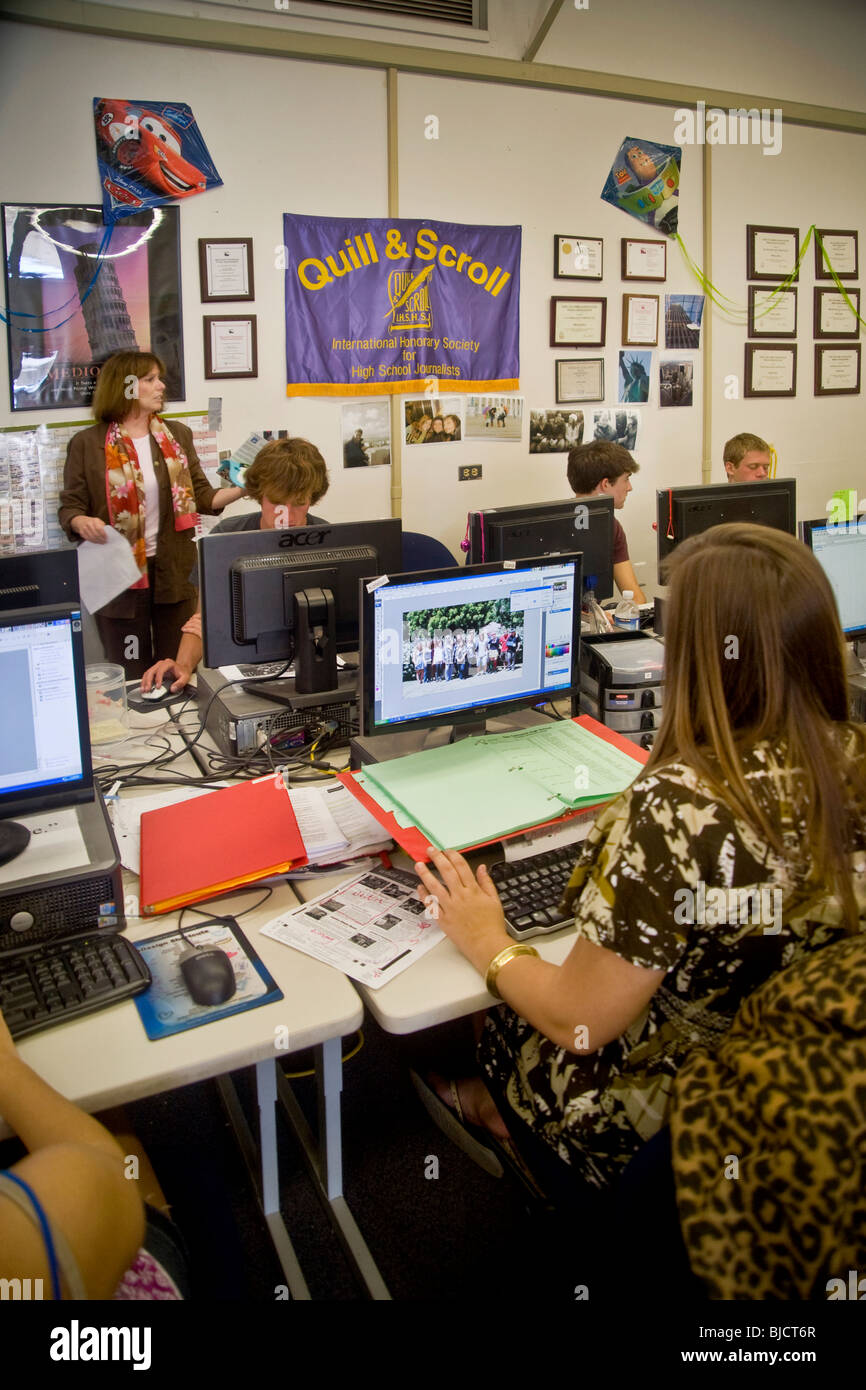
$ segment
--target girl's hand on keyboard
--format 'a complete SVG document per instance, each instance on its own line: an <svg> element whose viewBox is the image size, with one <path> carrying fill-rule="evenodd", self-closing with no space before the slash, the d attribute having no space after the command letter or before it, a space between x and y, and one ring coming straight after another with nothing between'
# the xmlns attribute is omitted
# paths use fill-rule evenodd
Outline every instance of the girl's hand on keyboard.
<svg viewBox="0 0 866 1390"><path fill-rule="evenodd" d="M414 865L423 886L417 895L427 903L430 914L458 948L477 968L483 976L491 960L501 949L513 943L506 930L504 914L495 888L485 866L480 866L475 876L462 855L454 851L431 850L431 862L440 878L435 877L428 866L419 862Z"/></svg>

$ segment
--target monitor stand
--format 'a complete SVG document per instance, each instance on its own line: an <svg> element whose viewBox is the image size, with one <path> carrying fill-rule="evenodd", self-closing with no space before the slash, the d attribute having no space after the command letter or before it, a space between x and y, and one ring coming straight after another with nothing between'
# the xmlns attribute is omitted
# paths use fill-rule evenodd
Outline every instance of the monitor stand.
<svg viewBox="0 0 866 1390"><path fill-rule="evenodd" d="M14 821L0 822L0 867L14 859L24 851L30 841L31 833L29 828Z"/></svg>
<svg viewBox="0 0 866 1390"><path fill-rule="evenodd" d="M500 716L492 715L487 719L456 725L445 725L432 729L422 729L351 739L350 766L354 771L367 764L382 762L443 746L469 736L479 736L486 733L499 734L550 722L548 718L532 709L527 709Z"/></svg>

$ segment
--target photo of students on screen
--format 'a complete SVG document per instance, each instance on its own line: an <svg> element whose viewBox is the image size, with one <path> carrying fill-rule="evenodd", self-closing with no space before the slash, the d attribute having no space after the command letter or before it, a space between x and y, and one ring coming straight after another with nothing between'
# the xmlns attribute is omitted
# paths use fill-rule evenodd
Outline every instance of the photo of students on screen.
<svg viewBox="0 0 866 1390"><path fill-rule="evenodd" d="M436 614L442 625L431 626L429 613L406 613L404 631L403 681L405 685L430 685L438 682L469 681L499 675L510 675L519 671L523 663L523 625L515 621L513 613L499 613L500 603L492 600L487 603L466 605ZM478 626L469 626L471 620Z"/></svg>

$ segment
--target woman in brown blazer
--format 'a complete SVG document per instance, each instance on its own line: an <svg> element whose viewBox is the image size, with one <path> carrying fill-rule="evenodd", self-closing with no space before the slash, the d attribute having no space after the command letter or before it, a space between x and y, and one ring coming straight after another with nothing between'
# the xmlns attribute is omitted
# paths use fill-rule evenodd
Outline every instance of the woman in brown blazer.
<svg viewBox="0 0 866 1390"><path fill-rule="evenodd" d="M164 365L154 354L128 351L112 355L100 370L92 405L97 424L76 434L68 446L58 519L69 537L104 544L109 524L129 541L141 578L95 614L107 659L124 666L130 678L140 677L162 651L176 649L182 626L195 610L197 595L190 579L195 560L194 535L198 512L215 514L242 495L241 487L212 489L199 463L190 430L179 421L166 422L158 413L165 400Z"/></svg>

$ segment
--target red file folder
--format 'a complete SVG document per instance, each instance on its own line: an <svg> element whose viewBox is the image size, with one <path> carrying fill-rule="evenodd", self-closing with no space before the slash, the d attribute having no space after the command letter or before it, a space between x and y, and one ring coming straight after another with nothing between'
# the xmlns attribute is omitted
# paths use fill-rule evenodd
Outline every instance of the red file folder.
<svg viewBox="0 0 866 1390"><path fill-rule="evenodd" d="M338 773L338 778L380 823L388 835L415 861L426 862L429 858L429 839L416 826L402 827L394 815L383 810L378 804L356 781L354 772ZM633 757L638 765L642 765L647 761L649 753L622 735L587 715L576 717L574 722ZM598 809L605 803L601 802L592 807L582 806L542 824L551 826ZM495 840L482 843L497 843L501 839L526 834L527 830L516 830ZM472 847L477 849L482 847L481 843ZM468 846L464 853L470 852Z"/></svg>
<svg viewBox="0 0 866 1390"><path fill-rule="evenodd" d="M141 814L141 910L144 915L161 913L220 894L232 888L284 872L307 862L306 852L287 790L279 776L271 775L241 783L174 805Z"/></svg>

